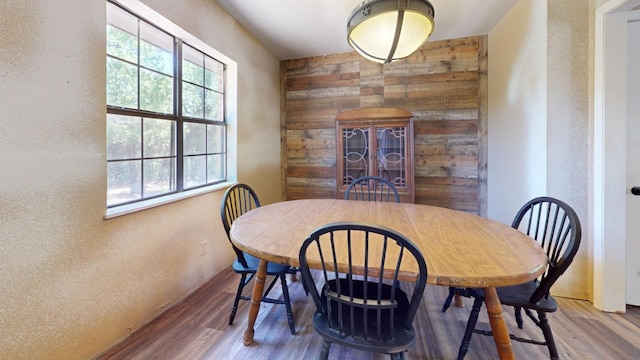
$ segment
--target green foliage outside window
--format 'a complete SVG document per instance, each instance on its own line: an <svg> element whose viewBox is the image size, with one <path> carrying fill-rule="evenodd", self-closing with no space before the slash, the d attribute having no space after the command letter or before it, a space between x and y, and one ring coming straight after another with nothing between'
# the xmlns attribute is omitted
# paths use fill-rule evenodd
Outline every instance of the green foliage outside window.
<svg viewBox="0 0 640 360"><path fill-rule="evenodd" d="M221 181L226 178L226 156L224 112L224 65L216 60L113 4L107 2L107 41L106 45L107 129L107 205L112 206L127 203ZM179 135L183 142L183 149L177 149ZM176 172L180 163L183 169L182 174ZM179 53L184 54L181 59L176 58ZM174 94L181 94L177 102ZM176 78L183 79L178 86Z"/></svg>

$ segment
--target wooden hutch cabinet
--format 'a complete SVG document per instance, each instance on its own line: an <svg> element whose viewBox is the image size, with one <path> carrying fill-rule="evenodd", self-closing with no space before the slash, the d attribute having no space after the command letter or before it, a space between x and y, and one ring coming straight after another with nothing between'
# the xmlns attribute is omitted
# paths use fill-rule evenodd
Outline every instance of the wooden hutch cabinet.
<svg viewBox="0 0 640 360"><path fill-rule="evenodd" d="M337 198L344 198L346 189L353 180L359 177L370 175L383 177L393 183L400 194L401 202L415 203L413 148L413 114L409 111L403 109L387 108L362 108L342 112L336 117L337 173Z"/></svg>

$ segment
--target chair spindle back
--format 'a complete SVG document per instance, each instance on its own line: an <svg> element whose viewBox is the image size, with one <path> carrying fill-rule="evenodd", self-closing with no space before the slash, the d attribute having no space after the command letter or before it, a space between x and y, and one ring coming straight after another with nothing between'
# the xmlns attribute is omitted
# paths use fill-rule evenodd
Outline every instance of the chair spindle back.
<svg viewBox="0 0 640 360"><path fill-rule="evenodd" d="M231 226L238 217L251 210L260 206L259 200L254 190L248 185L240 183L232 186L224 193L221 208L221 218L229 241L231 242L229 235ZM232 243L231 243L239 262L246 267L248 266L244 256L243 252Z"/></svg>
<svg viewBox="0 0 640 360"><path fill-rule="evenodd" d="M521 231L536 240L547 254L548 264L546 271L539 280L540 284L530 299L530 303L536 303L541 299L548 296L550 288L569 266L577 253L581 239L581 226L577 214L569 205L560 200L549 197L538 197L527 202L519 211L513 220L512 227Z"/></svg>

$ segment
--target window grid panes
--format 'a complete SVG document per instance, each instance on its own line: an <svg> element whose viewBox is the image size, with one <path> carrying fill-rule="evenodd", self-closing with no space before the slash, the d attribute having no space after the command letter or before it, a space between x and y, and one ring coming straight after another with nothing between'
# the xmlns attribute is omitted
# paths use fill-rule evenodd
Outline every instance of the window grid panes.
<svg viewBox="0 0 640 360"><path fill-rule="evenodd" d="M132 203L226 180L226 124L224 114L224 64L114 4L107 2L107 154L107 207Z"/></svg>
<svg viewBox="0 0 640 360"><path fill-rule="evenodd" d="M224 140L225 136L223 118L224 111L223 104L224 65L194 48L185 44L182 49L182 114L185 118L183 130L183 146L184 150L183 169L184 189L196 187L209 183L223 180L226 176L225 170L226 166L224 159L225 155Z"/></svg>

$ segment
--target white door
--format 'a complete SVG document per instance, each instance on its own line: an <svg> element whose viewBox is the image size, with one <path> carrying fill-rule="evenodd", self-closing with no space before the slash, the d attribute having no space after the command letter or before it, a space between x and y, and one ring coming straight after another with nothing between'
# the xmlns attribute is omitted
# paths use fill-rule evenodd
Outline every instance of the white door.
<svg viewBox="0 0 640 360"><path fill-rule="evenodd" d="M640 20L628 22L628 48L627 69L628 73L627 90L627 169L626 250L626 304L640 306Z"/></svg>

